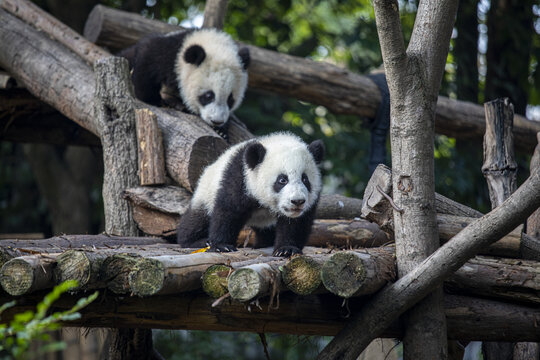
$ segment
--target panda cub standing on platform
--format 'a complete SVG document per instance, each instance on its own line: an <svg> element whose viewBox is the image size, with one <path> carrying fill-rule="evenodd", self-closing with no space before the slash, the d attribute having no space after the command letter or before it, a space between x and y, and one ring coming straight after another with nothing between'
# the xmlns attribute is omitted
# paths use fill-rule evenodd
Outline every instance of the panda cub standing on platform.
<svg viewBox="0 0 540 360"><path fill-rule="evenodd" d="M236 250L235 244L240 231L244 225L250 226L256 233L258 247L274 245L274 255L287 257L301 252L309 236L322 186L321 176L318 167L324 155L324 146L321 140L317 140L308 145L296 136L288 133L277 133L240 143L230 148L213 163L205 169L199 180L188 211L181 217L177 235L178 243L185 247L203 247L209 245L211 251L223 252Z"/></svg>
<svg viewBox="0 0 540 360"><path fill-rule="evenodd" d="M177 107L180 98L185 110L199 116L212 127L219 128L226 123L230 115L242 102L247 85L247 68L250 62L249 50L245 48L238 49L235 43L228 34L214 29L197 29L195 30L184 30L164 35L155 35L142 39L134 45L122 51L118 55L128 59L136 97L149 104L159 106L163 104Z"/></svg>

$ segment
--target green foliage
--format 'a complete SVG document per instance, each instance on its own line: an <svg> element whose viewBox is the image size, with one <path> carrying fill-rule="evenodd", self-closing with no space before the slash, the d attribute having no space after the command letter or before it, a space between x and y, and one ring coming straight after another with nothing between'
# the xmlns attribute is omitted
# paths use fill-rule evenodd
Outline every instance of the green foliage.
<svg viewBox="0 0 540 360"><path fill-rule="evenodd" d="M37 306L35 312L30 310L20 313L15 314L9 325L5 323L0 324L0 359L29 359L36 355L43 353L62 350L66 345L62 342L52 342L49 332L61 328L60 322L70 321L80 318L78 311L88 305L98 297L98 291L87 297L79 299L75 305L70 309L62 312L57 312L47 315L53 303L63 294L77 287L78 284L76 280L68 280L58 285L49 293L44 298ZM29 351L33 340L40 340L47 343L39 349L37 354L34 354ZM16 302L12 301L2 305L0 308L0 315L6 310L14 306Z"/></svg>

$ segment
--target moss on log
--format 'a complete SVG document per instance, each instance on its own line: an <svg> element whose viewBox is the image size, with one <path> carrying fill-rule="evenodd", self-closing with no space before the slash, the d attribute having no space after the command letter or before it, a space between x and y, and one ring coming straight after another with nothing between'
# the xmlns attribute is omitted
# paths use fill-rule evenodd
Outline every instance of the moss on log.
<svg viewBox="0 0 540 360"><path fill-rule="evenodd" d="M19 257L10 260L4 264L0 270L0 283L3 289L9 294L13 296L18 296L30 293L39 290L50 288L54 285L53 278L53 267L55 260L55 256L51 255L46 257L37 255Z"/></svg>
<svg viewBox="0 0 540 360"><path fill-rule="evenodd" d="M208 295L213 298L219 298L227 293L228 293L228 278L232 271L232 267L222 264L217 264L209 267L204 273L202 277L202 287L204 292Z"/></svg>
<svg viewBox="0 0 540 360"><path fill-rule="evenodd" d="M316 292L320 288L322 283L321 278L321 269L325 261L324 257L301 255L293 257L285 264L281 268L282 281L285 287L299 295L308 295Z"/></svg>

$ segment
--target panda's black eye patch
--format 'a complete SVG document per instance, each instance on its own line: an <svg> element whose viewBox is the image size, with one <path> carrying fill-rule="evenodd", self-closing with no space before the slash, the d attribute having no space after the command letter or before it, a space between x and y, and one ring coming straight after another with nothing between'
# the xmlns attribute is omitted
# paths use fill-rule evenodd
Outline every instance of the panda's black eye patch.
<svg viewBox="0 0 540 360"><path fill-rule="evenodd" d="M308 177L305 173L303 173L301 178L303 183L306 187L309 193L311 190L311 184Z"/></svg>
<svg viewBox="0 0 540 360"><path fill-rule="evenodd" d="M280 192L282 188L286 186L287 185L289 181L287 175L283 174L280 174L276 179L276 180L273 187L275 192Z"/></svg>
<svg viewBox="0 0 540 360"><path fill-rule="evenodd" d="M227 103L228 107L231 108L233 107L235 101L232 93L228 96Z"/></svg>
<svg viewBox="0 0 540 360"><path fill-rule="evenodd" d="M198 97L200 104L204 106L209 104L214 101L215 97L215 95L213 91L209 90L210 91L207 91Z"/></svg>

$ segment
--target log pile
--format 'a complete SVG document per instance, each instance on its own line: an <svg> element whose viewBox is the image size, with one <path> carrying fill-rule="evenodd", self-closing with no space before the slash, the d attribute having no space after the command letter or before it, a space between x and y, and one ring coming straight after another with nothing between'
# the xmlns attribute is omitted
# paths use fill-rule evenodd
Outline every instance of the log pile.
<svg viewBox="0 0 540 360"><path fill-rule="evenodd" d="M85 235L32 241L24 240L5 240L0 243L4 261L0 271L0 283L4 291L11 296L24 296L21 306L27 306L40 292L68 279L79 280L79 291L99 289L124 297L115 303L126 311L116 322L145 327L224 329L239 330L260 326L262 322L275 322L273 331L298 334L333 334L343 325L345 311L336 299L348 299L350 309L361 306L363 298L374 294L386 284L396 280L394 249L390 246L342 251L330 248L306 247L303 255L287 259L271 257L271 249L242 249L233 253L190 253L195 249L183 249L157 238L121 238ZM448 295L447 311L450 323L463 339L514 339L512 316L519 318L519 325L532 331L519 339L540 340L540 330L533 325L540 313L540 262L479 256L468 262L445 282L446 289L455 295ZM156 308L143 311L156 314L159 308L168 308L169 299L176 299L180 304L170 311L178 311L195 297L198 311L189 314L190 320L176 318L166 323L158 317L136 320L129 311L139 312L142 307L155 303ZM463 330L463 312L474 312L477 320L493 322L496 317L508 317L504 333L485 328L478 332ZM83 317L85 326L114 326L110 295L104 310L99 303L103 316L99 321L91 308ZM235 325L224 320L215 321L208 318L217 315L216 311L243 321ZM320 321L322 316L327 322L309 330L306 324ZM291 307L296 305L295 316L283 316ZM305 316L299 324L292 325L299 317L298 311ZM244 315L238 305L243 302L251 311L244 308ZM193 327L197 317L203 323ZM388 330L390 334L400 333L394 328ZM69 299L57 306L68 306ZM257 321L250 325L245 324L249 319ZM265 311L256 310L260 305ZM227 296L233 300L223 300Z"/></svg>

